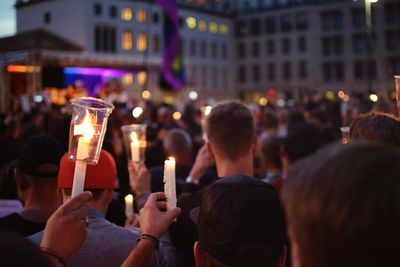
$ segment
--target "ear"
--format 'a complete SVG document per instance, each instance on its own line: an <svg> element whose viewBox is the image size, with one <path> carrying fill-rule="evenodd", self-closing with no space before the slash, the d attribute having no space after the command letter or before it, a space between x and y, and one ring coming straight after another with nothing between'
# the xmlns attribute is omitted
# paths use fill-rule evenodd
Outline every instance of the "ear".
<svg viewBox="0 0 400 267"><path fill-rule="evenodd" d="M105 201L106 199L107 203L109 203L113 200L114 194L114 193L113 189L107 189L103 191L104 197L105 195Z"/></svg>
<svg viewBox="0 0 400 267"><path fill-rule="evenodd" d="M14 173L16 184L18 191L25 191L30 188L30 183L28 179L26 178L24 174L22 174L18 168L15 168L14 171Z"/></svg>
<svg viewBox="0 0 400 267"><path fill-rule="evenodd" d="M213 160L214 162L215 160L215 154L213 150L212 145L211 146L210 142L206 142L206 144L207 150L210 156Z"/></svg>
<svg viewBox="0 0 400 267"><path fill-rule="evenodd" d="M196 241L194 245L193 249L195 260L195 266L197 267L201 267L205 266L204 263L203 251L199 245L198 241Z"/></svg>

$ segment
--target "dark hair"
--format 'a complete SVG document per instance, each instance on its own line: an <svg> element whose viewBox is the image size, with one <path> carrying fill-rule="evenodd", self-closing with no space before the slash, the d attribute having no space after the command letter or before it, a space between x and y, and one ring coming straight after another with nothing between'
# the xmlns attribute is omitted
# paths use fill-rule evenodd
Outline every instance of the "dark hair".
<svg viewBox="0 0 400 267"><path fill-rule="evenodd" d="M350 126L350 138L353 139L368 140L375 141L398 147L400 147L400 120L394 116L390 114L386 113L374 112L363 114L355 118L352 122Z"/></svg>
<svg viewBox="0 0 400 267"><path fill-rule="evenodd" d="M263 140L261 146L262 154L264 158L264 160L268 161L268 163L275 167L280 168L282 168L282 163L280 155L280 149L283 144L284 140L283 138L274 137L270 137Z"/></svg>
<svg viewBox="0 0 400 267"><path fill-rule="evenodd" d="M278 127L278 120L277 116L274 111L267 109L263 112L263 127L266 129L273 129Z"/></svg>
<svg viewBox="0 0 400 267"><path fill-rule="evenodd" d="M288 129L288 133L283 145L285 151L290 161L294 162L311 154L315 152L319 148L320 144L320 135L317 129L307 123L298 123L291 125Z"/></svg>
<svg viewBox="0 0 400 267"><path fill-rule="evenodd" d="M297 162L290 170L283 191L283 199L289 224L291 238L298 247L300 259L305 266L313 267L322 266L326 267L381 266L395 266L400 263L397 254L400 248L400 236L399 232L400 216L400 154L390 148L379 145L355 141L346 145L339 144L327 147L303 161Z"/></svg>
<svg viewBox="0 0 400 267"><path fill-rule="evenodd" d="M235 160L243 156L250 151L256 134L254 118L250 110L243 104L237 101L225 101L219 103L212 108L211 113L206 117L205 129L208 140L215 149L229 159Z"/></svg>

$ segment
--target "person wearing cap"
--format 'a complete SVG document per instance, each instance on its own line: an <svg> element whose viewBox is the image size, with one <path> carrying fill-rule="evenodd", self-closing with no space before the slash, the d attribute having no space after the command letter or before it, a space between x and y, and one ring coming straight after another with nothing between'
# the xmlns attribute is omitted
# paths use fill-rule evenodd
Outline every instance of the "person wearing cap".
<svg viewBox="0 0 400 267"><path fill-rule="evenodd" d="M117 188L117 181L116 164L112 155L102 149L97 165L87 165L84 189L91 192L93 195L92 199L89 203L91 210L89 214L89 222L87 238L79 250L72 256L68 260L68 266L120 266L131 251L136 246L139 235L139 229L131 229L120 227L112 223L105 219L108 207L113 198L114 194L113 190ZM61 158L59 177L58 175L58 193L64 203L70 198L72 189L75 163L68 159L68 153ZM174 249L167 239L161 239L160 249L154 255L158 257L163 266L175 266ZM39 245L44 232L41 232L29 237L30 240ZM155 259L151 264L155 267Z"/></svg>
<svg viewBox="0 0 400 267"><path fill-rule="evenodd" d="M281 267L285 266L287 250L286 245L286 227L284 211L277 194L273 186L254 178L243 175L232 175L216 182L206 188L203 193L200 206L193 209L190 213L190 217L197 226L199 240L194 245L195 263L196 267L224 267L228 266L239 267ZM174 217L179 213L179 209L171 210L166 213L160 213L155 203L156 196L162 197L162 193L156 193L151 195L141 212L140 223L142 228L154 235L159 236L166 232ZM131 253L122 267L145 267L151 252L155 249L151 241L146 244L139 244L138 249L142 253Z"/></svg>
<svg viewBox="0 0 400 267"><path fill-rule="evenodd" d="M16 167L14 170L18 195L24 206L23 210L18 213L12 213L4 217L0 218L0 229L15 232L23 236L29 236L44 229L46 222L51 215L58 207L61 203L57 196L57 178L60 160L65 151L62 145L55 139L46 135L39 135L31 138L24 144L19 154Z"/></svg>

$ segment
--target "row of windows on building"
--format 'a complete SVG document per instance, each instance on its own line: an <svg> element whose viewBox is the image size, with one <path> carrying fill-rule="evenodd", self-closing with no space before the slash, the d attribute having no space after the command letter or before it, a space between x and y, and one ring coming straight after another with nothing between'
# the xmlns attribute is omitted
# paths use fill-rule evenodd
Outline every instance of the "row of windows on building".
<svg viewBox="0 0 400 267"><path fill-rule="evenodd" d="M301 31L308 30L310 25L310 14L307 12L299 12L294 14L288 13L277 16L267 16L264 18L253 18L246 20L238 20L235 24L235 37L255 36L263 34L272 34L280 32L284 33L294 31L294 30ZM343 30L344 26L344 11L341 9L333 9L333 10L320 11L320 26L322 31L336 31ZM389 3L384 5L384 14L383 18L385 26L400 25L400 4ZM366 27L366 15L364 7L355 7L351 9L351 23L352 27L358 29ZM373 7L371 12L372 26L376 25L376 8Z"/></svg>
<svg viewBox="0 0 400 267"><path fill-rule="evenodd" d="M346 80L346 66L344 62L338 61L330 61L321 63L322 76L323 82L341 82ZM358 81L367 80L376 80L378 71L376 61L374 60L355 60L352 67L354 80ZM261 80L261 72L260 65L254 64L251 66L240 65L237 70L237 79L239 83L258 82ZM393 78L393 74L400 73L400 57L390 57L385 60L386 77ZM283 81L288 81L294 78L292 66L295 65L290 62L282 62L281 77ZM278 65L274 63L268 63L266 66L266 74L265 76L268 81L273 82L277 81L278 77L277 69ZM308 76L307 61L299 61L297 64L297 77L301 80L307 79ZM251 77L248 76L249 73Z"/></svg>
<svg viewBox="0 0 400 267"><path fill-rule="evenodd" d="M249 68L244 65L240 65L237 70L237 81L240 83L245 83L249 81L256 82L261 81L261 69L259 64L254 64ZM278 75L277 64L273 63L266 63L266 74L265 76L268 81L273 82L277 81ZM287 61L288 62L283 62L281 76L283 80L288 81L292 79L293 77L292 63ZM301 80L305 80L308 76L307 61L300 61L296 64L298 65L297 72L298 70L297 77ZM251 73L251 77L247 75Z"/></svg>
<svg viewBox="0 0 400 267"><path fill-rule="evenodd" d="M124 7L119 11L117 7L118 6L111 5L108 10L108 14L109 18L117 18L119 13L120 14L120 18L124 21L131 22L134 18L138 23L143 23L148 21L148 11L145 9L140 9L134 10L130 7ZM104 15L103 5L100 3L95 3L93 7L93 12L95 16L100 17ZM159 15L156 11L152 15L152 19L153 23L158 23L159 21Z"/></svg>
<svg viewBox="0 0 400 267"><path fill-rule="evenodd" d="M250 47L247 47L245 42L239 42L237 45L237 56L239 59L243 59L247 57L248 53L248 49L250 49L250 55L253 57L258 57L261 53L261 49L260 42L254 41L249 44ZM266 40L265 45L265 50L267 55L274 55L278 53L277 45L278 41L276 40ZM284 38L280 40L281 54L290 54L293 49L292 45L292 41L288 38ZM298 53L303 53L307 52L307 40L304 35L297 38L297 46L296 48Z"/></svg>
<svg viewBox="0 0 400 267"><path fill-rule="evenodd" d="M291 38L283 38L280 40L274 40L270 39L265 41L265 47L266 55L275 55L279 53L286 55L292 53L292 52L303 53L307 52L307 38L304 36L299 36L296 40L296 45L295 47ZM353 54L364 54L376 51L377 47L376 35L373 32L370 36L364 33L354 33L351 38ZM333 35L320 38L322 55L326 56L337 55L343 55L345 47L344 37L341 35ZM247 57L259 57L261 53L261 41L254 41L247 44L246 42L238 42L236 48L236 54L239 59L244 59ZM400 50L400 30L393 29L395 30L389 30L384 33L385 38L384 40L386 52L395 52ZM280 45L280 49L276 48Z"/></svg>
<svg viewBox="0 0 400 267"><path fill-rule="evenodd" d="M224 67L220 68L216 66L203 65L205 66L195 66L189 67L188 75L187 79L191 86L199 86L204 89L207 88L212 88L214 89L219 88L223 89L228 87L228 79L229 81L228 72L228 67Z"/></svg>
<svg viewBox="0 0 400 267"><path fill-rule="evenodd" d="M115 27L97 25L94 30L94 47L95 51L100 52L110 52L115 53L117 49L116 44L117 32ZM122 50L129 51L134 49L134 46L138 52L146 52L148 48L148 37L147 33L138 33L136 37L134 35L132 31L123 31L121 39ZM152 52L157 54L160 50L160 40L158 35L154 35L152 38Z"/></svg>
<svg viewBox="0 0 400 267"><path fill-rule="evenodd" d="M193 17L187 17L186 20L186 24L187 28L194 30L195 29L199 30L200 32L204 32L208 30L211 33L216 33L227 34L229 30L227 24L223 23L219 24L215 22L208 22L208 23L204 20L200 19L200 21Z"/></svg>

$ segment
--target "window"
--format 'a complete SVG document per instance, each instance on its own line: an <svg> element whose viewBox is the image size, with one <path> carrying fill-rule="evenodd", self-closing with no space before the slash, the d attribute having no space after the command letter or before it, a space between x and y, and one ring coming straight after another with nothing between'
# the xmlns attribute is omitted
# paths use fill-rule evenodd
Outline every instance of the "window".
<svg viewBox="0 0 400 267"><path fill-rule="evenodd" d="M396 5L392 3L388 4L385 4L384 7L384 14L385 24L388 25L393 25L397 23L398 14L396 12ZM397 7L400 9L400 6ZM399 20L400 22L400 19Z"/></svg>
<svg viewBox="0 0 400 267"><path fill-rule="evenodd" d="M337 81L343 81L344 79L345 70L345 66L344 66L343 62L336 62L335 64L334 62L335 73L335 77Z"/></svg>
<svg viewBox="0 0 400 267"><path fill-rule="evenodd" d="M191 39L190 44L190 55L194 57L195 55L196 57L197 43L194 39L193 39Z"/></svg>
<svg viewBox="0 0 400 267"><path fill-rule="evenodd" d="M215 58L213 59L217 58L217 44L214 40L211 44L211 54L212 58Z"/></svg>
<svg viewBox="0 0 400 267"><path fill-rule="evenodd" d="M259 66L258 64L254 64L252 67L252 72L253 80L254 82L258 82L260 79L260 71Z"/></svg>
<svg viewBox="0 0 400 267"><path fill-rule="evenodd" d="M132 9L128 7L126 7L122 9L121 14L121 19L125 21L131 21L133 16L132 11Z"/></svg>
<svg viewBox="0 0 400 267"><path fill-rule="evenodd" d="M122 46L123 50L131 50L133 45L133 36L132 32L128 31L124 31L122 37Z"/></svg>
<svg viewBox="0 0 400 267"><path fill-rule="evenodd" d="M292 31L292 26L291 15L289 14L285 14L280 16L280 23L281 31L284 32L288 32Z"/></svg>
<svg viewBox="0 0 400 267"><path fill-rule="evenodd" d="M322 53L323 55L327 56L335 54L336 55L342 55L343 53L344 48L343 37L341 36L333 36L331 37L325 37L321 39Z"/></svg>
<svg viewBox="0 0 400 267"><path fill-rule="evenodd" d="M375 60L371 60L367 62L367 72L368 78L372 80L376 80L377 76L377 67L376 62Z"/></svg>
<svg viewBox="0 0 400 267"><path fill-rule="evenodd" d="M50 12L46 12L44 15L44 23L46 24L50 24L51 20L51 16Z"/></svg>
<svg viewBox="0 0 400 267"><path fill-rule="evenodd" d="M159 14L156 12L154 12L152 18L152 20L154 24L158 24L159 22Z"/></svg>
<svg viewBox="0 0 400 267"><path fill-rule="evenodd" d="M228 26L225 24L220 24L219 26L219 30L221 34L227 34L228 32Z"/></svg>
<svg viewBox="0 0 400 267"><path fill-rule="evenodd" d="M115 6L111 6L109 10L109 14L110 18L114 18L117 17L117 7Z"/></svg>
<svg viewBox="0 0 400 267"><path fill-rule="evenodd" d="M323 31L332 31L341 30L343 27L343 15L342 11L338 10L333 10L335 11L327 11L321 12L320 16L321 18L321 27Z"/></svg>
<svg viewBox="0 0 400 267"><path fill-rule="evenodd" d="M259 52L259 43L258 41L254 41L252 44L252 56L254 57L258 57L260 53Z"/></svg>
<svg viewBox="0 0 400 267"><path fill-rule="evenodd" d="M247 25L246 21L237 21L235 27L236 25L235 30L235 36L238 37L242 37L246 36L248 32Z"/></svg>
<svg viewBox="0 0 400 267"><path fill-rule="evenodd" d="M200 46L200 53L202 57L206 57L207 55L207 44L205 40L202 40Z"/></svg>
<svg viewBox="0 0 400 267"><path fill-rule="evenodd" d="M300 31L307 30L308 30L309 26L309 17L308 13L304 12L299 12L301 13L296 14L296 29Z"/></svg>
<svg viewBox="0 0 400 267"><path fill-rule="evenodd" d="M392 51L396 51L400 49L400 34L398 31L392 30L394 31L386 31L385 34L385 44L386 50L392 52Z"/></svg>
<svg viewBox="0 0 400 267"><path fill-rule="evenodd" d="M213 66L212 69L212 87L215 88L218 86L218 76L219 78L218 68L215 66Z"/></svg>
<svg viewBox="0 0 400 267"><path fill-rule="evenodd" d="M102 5L99 3L95 3L94 6L94 15L99 16L103 15L102 14Z"/></svg>
<svg viewBox="0 0 400 267"><path fill-rule="evenodd" d="M200 20L198 26L199 31L203 32L207 30L207 24L204 20Z"/></svg>
<svg viewBox="0 0 400 267"><path fill-rule="evenodd" d="M267 52L268 55L271 55L275 54L275 41L273 40L268 40L266 44Z"/></svg>
<svg viewBox="0 0 400 267"><path fill-rule="evenodd" d="M298 67L298 71L299 71L298 75L300 79L306 79L307 77L307 63L304 61L300 61Z"/></svg>
<svg viewBox="0 0 400 267"><path fill-rule="evenodd" d="M136 16L136 21L142 23L147 21L147 11L143 9L139 9L138 11L137 9Z"/></svg>
<svg viewBox="0 0 400 267"><path fill-rule="evenodd" d="M365 11L361 8L354 8L351 10L352 26L355 28L364 28L365 26Z"/></svg>
<svg viewBox="0 0 400 267"><path fill-rule="evenodd" d="M245 43L238 43L237 48L237 52L238 58L242 59L246 57L246 50Z"/></svg>
<svg viewBox="0 0 400 267"><path fill-rule="evenodd" d="M265 20L265 30L266 34L272 34L276 32L276 21L275 17L267 17Z"/></svg>
<svg viewBox="0 0 400 267"><path fill-rule="evenodd" d="M354 74L354 78L357 80L362 80L364 77L364 65L362 61L360 60L356 61L355 60L353 67Z"/></svg>
<svg viewBox="0 0 400 267"><path fill-rule="evenodd" d="M244 65L242 65L238 67L238 71L237 75L238 79L238 82L243 83L247 82L246 81L246 69Z"/></svg>
<svg viewBox="0 0 400 267"><path fill-rule="evenodd" d="M256 36L260 35L261 31L260 20L258 19L252 19L250 22L250 31L251 35Z"/></svg>
<svg viewBox="0 0 400 267"><path fill-rule="evenodd" d="M300 36L298 39L298 52L303 53L307 51L307 40L305 36Z"/></svg>
<svg viewBox="0 0 400 267"><path fill-rule="evenodd" d="M227 68L222 68L222 85L225 89L228 85L228 72Z"/></svg>
<svg viewBox="0 0 400 267"><path fill-rule="evenodd" d="M115 52L116 50L116 31L114 27L105 26L101 26L97 25L94 29L94 39L95 51L102 52Z"/></svg>
<svg viewBox="0 0 400 267"><path fill-rule="evenodd" d="M153 37L152 44L152 49L153 53L158 53L160 50L160 39L158 35L154 35Z"/></svg>
<svg viewBox="0 0 400 267"><path fill-rule="evenodd" d="M267 77L269 81L274 81L276 76L275 71L275 65L273 63L269 63L267 66Z"/></svg>
<svg viewBox="0 0 400 267"><path fill-rule="evenodd" d="M194 17L187 17L186 20L186 24L189 29L195 29L197 25L196 20Z"/></svg>
<svg viewBox="0 0 400 267"><path fill-rule="evenodd" d="M352 36L353 46L353 52L356 54L362 54L364 53L366 49L365 48L366 41L365 39L365 35L363 34L355 34Z"/></svg>
<svg viewBox="0 0 400 267"><path fill-rule="evenodd" d="M145 33L141 33L139 34L138 34L136 47L138 51L143 52L145 52L147 49L147 34Z"/></svg>
<svg viewBox="0 0 400 267"><path fill-rule="evenodd" d="M286 80L290 80L291 78L291 66L290 62L284 62L283 65L283 79Z"/></svg>
<svg viewBox="0 0 400 267"><path fill-rule="evenodd" d="M333 42L334 49L334 53L337 55L342 55L343 53L344 46L343 43L343 37L341 36L336 36L332 38Z"/></svg>
<svg viewBox="0 0 400 267"><path fill-rule="evenodd" d="M226 43L222 43L221 46L221 55L222 59L227 59L228 55L228 48Z"/></svg>
<svg viewBox="0 0 400 267"><path fill-rule="evenodd" d="M284 38L282 41L282 53L285 54L289 54L291 50L291 43L289 39L288 38Z"/></svg>
<svg viewBox="0 0 400 267"><path fill-rule="evenodd" d="M323 63L322 66L323 80L326 82L330 82L332 79L332 71L331 64L329 63Z"/></svg>
<svg viewBox="0 0 400 267"><path fill-rule="evenodd" d="M209 25L209 31L212 33L217 33L218 29L218 24L214 22L210 22Z"/></svg>
<svg viewBox="0 0 400 267"><path fill-rule="evenodd" d="M388 57L390 58L386 58L385 62L386 66L386 74L389 79L392 79L394 75L396 75L400 73L400 57Z"/></svg>
<svg viewBox="0 0 400 267"><path fill-rule="evenodd" d="M202 66L201 72L202 78L202 84L203 88L206 88L207 86L207 66Z"/></svg>

